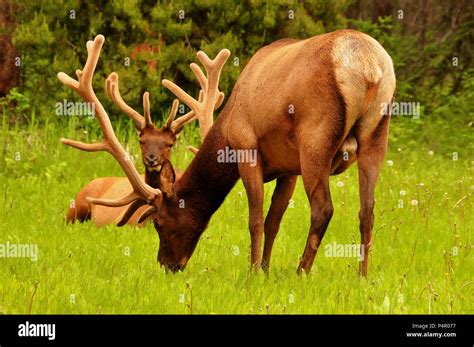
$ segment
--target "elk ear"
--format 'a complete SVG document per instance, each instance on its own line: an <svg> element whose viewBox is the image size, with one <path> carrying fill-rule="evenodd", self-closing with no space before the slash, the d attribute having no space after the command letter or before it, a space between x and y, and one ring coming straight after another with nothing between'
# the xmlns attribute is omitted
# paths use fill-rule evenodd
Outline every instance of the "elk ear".
<svg viewBox="0 0 474 347"><path fill-rule="evenodd" d="M166 159L163 163L162 166L160 173L160 189L166 196L170 197L173 193L173 187L176 177L175 172L170 161Z"/></svg>

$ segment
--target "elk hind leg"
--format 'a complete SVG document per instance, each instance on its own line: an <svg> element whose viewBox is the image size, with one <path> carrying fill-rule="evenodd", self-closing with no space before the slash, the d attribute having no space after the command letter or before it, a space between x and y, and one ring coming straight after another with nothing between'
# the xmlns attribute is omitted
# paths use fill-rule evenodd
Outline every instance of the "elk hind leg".
<svg viewBox="0 0 474 347"><path fill-rule="evenodd" d="M359 148L357 153L358 163L360 205L359 220L360 220L361 248L361 261L359 265L359 273L363 276L367 276L368 270L368 260L370 248L372 244L372 234L374 222L374 210L375 200L374 195L375 187L382 165L387 146L389 117L385 115L379 122L375 129L368 134L364 134L362 130L358 137Z"/></svg>
<svg viewBox="0 0 474 347"><path fill-rule="evenodd" d="M317 252L333 214L333 207L329 187L329 178L333 154L331 151L333 145L331 139L320 139L316 142L311 136L301 138L304 140L301 146L300 152L303 183L311 206L311 224L305 248L299 264L297 272L300 273L304 270L307 274L311 269L312 265ZM317 133L322 134L330 134L331 132L326 129L322 129Z"/></svg>

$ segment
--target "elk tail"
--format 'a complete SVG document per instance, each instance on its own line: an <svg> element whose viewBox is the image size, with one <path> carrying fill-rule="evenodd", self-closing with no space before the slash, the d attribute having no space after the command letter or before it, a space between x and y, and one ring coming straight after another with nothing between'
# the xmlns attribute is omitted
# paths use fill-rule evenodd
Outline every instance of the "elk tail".
<svg viewBox="0 0 474 347"><path fill-rule="evenodd" d="M368 55L365 63L364 74L368 84L366 97L364 103L364 113L366 112L371 104L377 92L379 83L382 78L382 70L376 59L373 55Z"/></svg>

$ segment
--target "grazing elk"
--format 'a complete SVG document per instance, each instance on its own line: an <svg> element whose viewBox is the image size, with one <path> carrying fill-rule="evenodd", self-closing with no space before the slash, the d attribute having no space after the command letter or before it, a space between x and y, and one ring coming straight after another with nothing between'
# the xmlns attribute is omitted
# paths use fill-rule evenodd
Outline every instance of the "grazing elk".
<svg viewBox="0 0 474 347"><path fill-rule="evenodd" d="M367 274L369 250L372 238L374 199L374 189L386 149L390 116L380 114L380 104L391 102L396 82L391 58L379 43L368 35L353 30L342 30L302 40L285 39L277 41L259 50L252 58L242 72L226 105L207 135L194 159L178 181L169 161L165 161L160 174L162 190L153 188L141 180L132 162L125 160L125 151L116 138L106 112L93 91L92 78L104 39L101 34L87 44L88 58L83 71L77 71L77 81L63 73L57 74L60 80L85 100L96 104L96 111L104 136L104 142L96 144L85 144L63 139L62 142L80 149L108 151L117 159L134 189L127 196L112 200L88 198L89 203L106 206L122 206L135 201L146 203L147 208L143 215L152 217L160 239L158 261L172 271L184 269L211 217L240 177L246 189L249 206L249 226L251 238L251 264L256 267L269 265L272 245L289 198L293 192L296 175L301 175L311 209L311 223L305 249L299 262L298 273L310 271L316 254L333 213L329 184L329 175L343 172L353 161L358 160L360 196L360 229L364 252L360 267L361 276ZM256 166L246 162L221 162L217 160L218 152L227 148L238 150L254 150L258 153ZM269 212L264 223L263 208L263 184L275 179L277 183ZM175 85L165 81L165 85L178 95L191 109L201 105ZM265 232L265 249L263 263L261 257L261 240ZM353 150L346 158L340 159L344 148Z"/></svg>
<svg viewBox="0 0 474 347"><path fill-rule="evenodd" d="M149 92L144 93L143 98L144 117L124 102L120 94L119 87L119 75L113 71L106 80L105 90L107 94L113 101L128 117L132 119L138 132L143 163L145 167L144 181L154 188L161 189L159 177L164 160L170 160L171 150L180 132L186 124L198 119L203 140L212 124L214 110L220 107L224 98L224 93L218 90L219 79L222 68L230 54L228 50L224 49L215 57L215 64L209 65L210 60L204 52L198 52L198 58L204 66L207 73L207 78L197 64L192 63L191 68L198 79L206 80L206 88L200 91L199 100L203 99L204 95L211 94L217 96L211 98L216 102L208 102L205 108L197 112L193 110L175 120L179 104L178 99L174 100L170 113L162 128L155 128L150 115ZM144 208L140 208L131 216L125 213L130 206L130 213L134 212L137 205L143 206L138 200L133 205L113 208L96 205L91 206L86 202L86 197L101 198L118 198L131 189L128 179L121 177L101 177L93 180L81 189L69 210L66 217L68 222L93 220L95 224L100 226L113 223L124 224L126 219L128 224L137 225L142 225L147 221L138 219ZM190 150L196 153L196 149L189 146Z"/></svg>

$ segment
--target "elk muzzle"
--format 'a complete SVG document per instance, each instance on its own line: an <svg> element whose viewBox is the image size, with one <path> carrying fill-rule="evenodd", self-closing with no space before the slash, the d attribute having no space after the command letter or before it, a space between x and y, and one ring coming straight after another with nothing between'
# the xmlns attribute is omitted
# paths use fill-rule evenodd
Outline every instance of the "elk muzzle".
<svg viewBox="0 0 474 347"><path fill-rule="evenodd" d="M153 171L158 172L161 170L162 164L163 163L159 163L158 158L158 156L154 154L148 154L144 156L144 163L148 171L153 172Z"/></svg>

